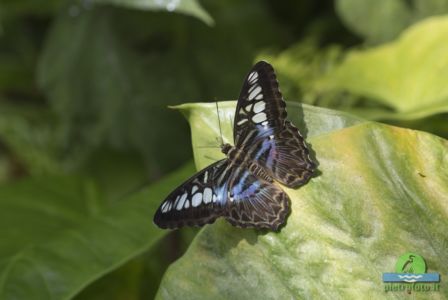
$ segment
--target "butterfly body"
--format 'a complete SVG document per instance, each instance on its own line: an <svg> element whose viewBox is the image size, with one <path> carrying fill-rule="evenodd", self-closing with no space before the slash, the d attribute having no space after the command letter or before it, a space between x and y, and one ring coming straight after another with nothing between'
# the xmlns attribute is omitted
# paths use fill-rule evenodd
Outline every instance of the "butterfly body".
<svg viewBox="0 0 448 300"><path fill-rule="evenodd" d="M304 184L311 178L316 166L309 156L309 152L303 137L295 126L286 119L286 105L282 98L272 66L265 62L258 62L247 76L237 103L234 126L234 137L235 145L225 144L221 145L221 150L227 157L215 163L199 172L171 193L161 205L154 218L155 223L162 228L177 228L187 225L201 226L212 222L219 217L223 217L234 226L243 227L268 228L275 231L284 223L290 211L289 198L276 182L294 189Z"/></svg>

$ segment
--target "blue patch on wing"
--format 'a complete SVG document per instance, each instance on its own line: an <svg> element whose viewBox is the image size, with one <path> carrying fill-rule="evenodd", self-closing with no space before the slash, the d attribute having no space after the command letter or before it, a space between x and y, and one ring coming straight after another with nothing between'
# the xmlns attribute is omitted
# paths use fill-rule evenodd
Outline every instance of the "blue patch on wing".
<svg viewBox="0 0 448 300"><path fill-rule="evenodd" d="M265 138L269 136L274 134L274 129L268 125L265 126L261 125L256 125L257 133L256 138Z"/></svg>
<svg viewBox="0 0 448 300"><path fill-rule="evenodd" d="M277 154L276 145L275 141L272 139L265 139L262 143L260 148L257 151L254 157L258 162L259 158L267 152L269 153L266 156L266 166L271 169L272 167Z"/></svg>
<svg viewBox="0 0 448 300"><path fill-rule="evenodd" d="M267 141L270 143L270 147L268 157L267 155L266 166L270 169L272 169L274 161L274 160L277 156L277 151L275 142L272 140Z"/></svg>
<svg viewBox="0 0 448 300"><path fill-rule="evenodd" d="M217 203L221 204L219 205L223 205L225 204L227 200L227 195L228 185L226 182L225 184L215 189L216 191Z"/></svg>
<svg viewBox="0 0 448 300"><path fill-rule="evenodd" d="M234 195L237 200L240 200L248 198L254 195L259 188L260 187L260 183L259 181L255 181L245 189L242 193Z"/></svg>
<svg viewBox="0 0 448 300"><path fill-rule="evenodd" d="M250 174L247 170L241 178L236 185L232 188L232 192L234 199L239 200L243 200L250 197L254 195L259 188L261 184L258 180L252 181L247 182L246 180ZM253 179L252 175L250 179Z"/></svg>

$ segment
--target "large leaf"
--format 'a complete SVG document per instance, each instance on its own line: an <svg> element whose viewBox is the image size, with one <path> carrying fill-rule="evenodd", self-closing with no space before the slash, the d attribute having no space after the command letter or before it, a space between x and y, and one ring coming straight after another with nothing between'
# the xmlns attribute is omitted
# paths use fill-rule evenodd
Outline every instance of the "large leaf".
<svg viewBox="0 0 448 300"><path fill-rule="evenodd" d="M341 65L328 74L320 83L328 89L333 90L343 90L361 96L372 98L394 109L394 112L378 110L374 111L362 110L356 112L374 118L414 119L448 111L448 57L444 54L448 53L448 44L445 39L448 34L448 17L433 17L414 25L403 33L398 40L382 46L366 50L352 51Z"/></svg>
<svg viewBox="0 0 448 300"><path fill-rule="evenodd" d="M373 43L385 42L393 39L403 30L410 25L428 16L443 14L448 12L448 1L444 0L379 0L375 1L363 0L336 0L336 9L339 15L346 24L351 30L367 39L368 42Z"/></svg>
<svg viewBox="0 0 448 300"><path fill-rule="evenodd" d="M173 175L150 187L123 199L112 205L106 205L107 201L93 181L84 179L51 177L38 179L31 179L17 183L0 187L0 234L2 238L0 244L0 299L68 299L88 284L149 248L168 231L158 230L152 222L152 217L161 200L173 188L194 171L191 164Z"/></svg>
<svg viewBox="0 0 448 300"><path fill-rule="evenodd" d="M448 241L448 142L430 134L368 122L356 123L334 112L329 118L326 110L314 109L318 116L315 120L333 119L337 116L343 125L319 133L319 124L311 122L312 116L308 116L309 107L304 106L305 123L308 130L308 137L319 163L319 174L306 185L296 190L284 188L291 198L292 212L285 227L279 233L235 228L223 221L205 227L196 238L185 255L170 267L164 277L158 293L159 299L382 299L386 296L381 278L382 272L393 272L397 257L407 251L414 251L425 257L430 272L440 272L443 279L448 275L448 255L446 251ZM204 143L214 144L216 133L203 124L214 127L213 107L189 106L187 110L192 127L193 138ZM445 280L439 292L432 294L437 298L448 299L448 287ZM196 164L201 165L210 163L202 156L198 154ZM289 105L291 119L297 120L297 111ZM229 118L221 117L223 128L230 127ZM403 293L391 292L389 298L401 297ZM416 298L425 299L428 295L420 294ZM224 133L225 139L231 139L225 129Z"/></svg>
<svg viewBox="0 0 448 300"><path fill-rule="evenodd" d="M91 284L74 298L77 300L94 300L103 299L112 300L153 299L157 291L161 280L164 273L170 264L184 254L199 229L195 227L186 227L179 230L169 232L169 233L148 251L132 259L124 265L96 281Z"/></svg>
<svg viewBox="0 0 448 300"><path fill-rule="evenodd" d="M213 25L214 22L211 16L201 6L196 0L94 0L94 2L99 3L107 3L133 8L147 10L163 11L172 12L177 12L182 13L193 16L198 18L204 22L209 25Z"/></svg>

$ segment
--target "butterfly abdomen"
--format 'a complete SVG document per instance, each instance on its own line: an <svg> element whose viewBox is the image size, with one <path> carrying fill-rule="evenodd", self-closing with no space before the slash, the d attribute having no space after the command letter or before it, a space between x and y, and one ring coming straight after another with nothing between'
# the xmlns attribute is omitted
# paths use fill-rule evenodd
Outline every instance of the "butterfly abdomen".
<svg viewBox="0 0 448 300"><path fill-rule="evenodd" d="M256 163L255 162L251 162L249 165L249 171L258 178L261 179L262 179L268 182L273 182L273 178L260 166Z"/></svg>

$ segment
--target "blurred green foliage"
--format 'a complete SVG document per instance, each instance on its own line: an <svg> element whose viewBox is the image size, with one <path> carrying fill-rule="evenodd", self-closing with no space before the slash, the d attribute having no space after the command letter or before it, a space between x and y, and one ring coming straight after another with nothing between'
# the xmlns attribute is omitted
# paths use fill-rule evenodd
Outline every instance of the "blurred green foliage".
<svg viewBox="0 0 448 300"><path fill-rule="evenodd" d="M0 4L0 213L1 232L0 253L0 299L12 297L42 299L66 299L78 295L78 299L147 299L155 295L165 269L187 249L198 230L187 229L168 234L155 228L151 221L154 211L169 191L194 172L189 127L179 113L167 107L193 101L209 102L236 99L243 77L256 60L265 59L274 64L285 99L348 112L363 118L426 131L448 138L448 94L444 83L448 80L448 65L446 61L448 9L448 0L399 0L365 1L351 0L301 1L125 0L3 0ZM329 115L347 116L341 112L309 107L308 126L322 132L336 120ZM213 112L204 106L204 114ZM195 152L196 165L200 164Z"/></svg>
<svg viewBox="0 0 448 300"><path fill-rule="evenodd" d="M441 0L380 0L376 1L360 0L335 0L335 7L338 14L345 24L355 33L363 37L368 43L375 44L393 40L404 30L409 26L430 16L447 14L448 10L448 2Z"/></svg>

